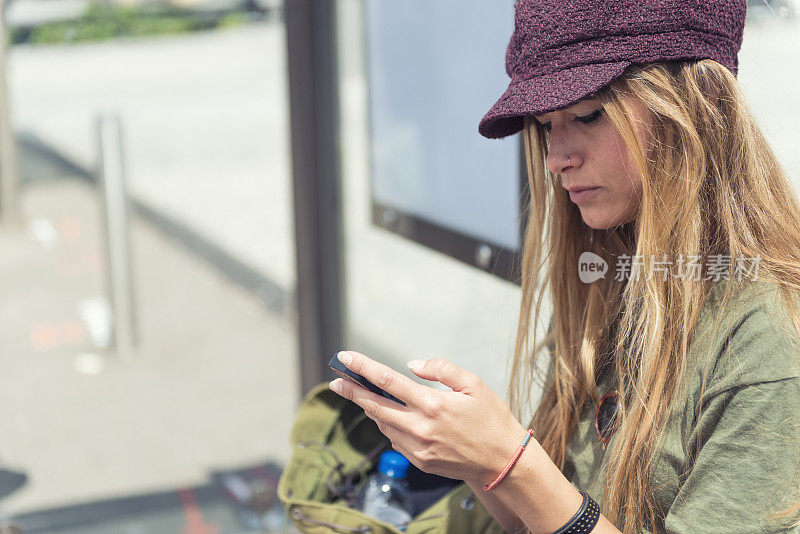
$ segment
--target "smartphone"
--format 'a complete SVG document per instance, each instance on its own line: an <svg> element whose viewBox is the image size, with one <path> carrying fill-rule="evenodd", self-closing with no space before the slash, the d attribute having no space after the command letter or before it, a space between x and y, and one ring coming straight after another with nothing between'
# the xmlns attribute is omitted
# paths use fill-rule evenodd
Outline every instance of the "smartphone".
<svg viewBox="0 0 800 534"><path fill-rule="evenodd" d="M359 385L376 394L384 397L405 406L407 405L402 401L374 384L361 375L354 372L345 366L338 358L335 353L329 362L329 367L335 372L343 378Z"/></svg>

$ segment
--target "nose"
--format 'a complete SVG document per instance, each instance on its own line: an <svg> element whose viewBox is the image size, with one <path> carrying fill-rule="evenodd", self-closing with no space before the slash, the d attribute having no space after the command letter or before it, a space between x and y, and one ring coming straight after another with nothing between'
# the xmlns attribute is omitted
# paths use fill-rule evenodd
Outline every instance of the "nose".
<svg viewBox="0 0 800 534"><path fill-rule="evenodd" d="M576 153L569 153L563 152L555 153L551 150L548 155L546 162L546 165L549 171L554 174L563 174L577 165L579 157Z"/></svg>
<svg viewBox="0 0 800 534"><path fill-rule="evenodd" d="M546 164L548 170L555 174L564 174L570 169L578 167L582 164L582 157L567 137L566 132L560 133L556 132L557 128L553 126L549 138L549 149Z"/></svg>

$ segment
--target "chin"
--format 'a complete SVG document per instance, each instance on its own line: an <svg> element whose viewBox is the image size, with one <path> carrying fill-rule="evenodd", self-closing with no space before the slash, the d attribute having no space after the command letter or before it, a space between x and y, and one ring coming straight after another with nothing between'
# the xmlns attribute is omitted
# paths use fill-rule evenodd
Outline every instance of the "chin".
<svg viewBox="0 0 800 534"><path fill-rule="evenodd" d="M590 217L586 217L584 214L583 220L586 225L593 229L598 230L608 229L614 226L613 221L602 218Z"/></svg>
<svg viewBox="0 0 800 534"><path fill-rule="evenodd" d="M613 228L631 221L633 217L618 216L612 217L605 216L605 214L601 215L591 213L591 210L585 210L588 212L581 211L582 219L586 225L595 230L604 230Z"/></svg>

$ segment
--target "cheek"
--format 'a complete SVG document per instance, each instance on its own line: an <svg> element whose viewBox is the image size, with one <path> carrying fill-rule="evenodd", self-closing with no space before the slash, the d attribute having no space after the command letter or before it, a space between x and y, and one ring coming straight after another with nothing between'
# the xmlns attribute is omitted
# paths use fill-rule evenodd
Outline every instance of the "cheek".
<svg viewBox="0 0 800 534"><path fill-rule="evenodd" d="M604 173L607 179L609 190L609 202L605 209L615 212L617 218L630 219L638 212L641 202L642 186L641 177L635 163L622 138L617 135L610 135L606 140L607 142L601 145Z"/></svg>
<svg viewBox="0 0 800 534"><path fill-rule="evenodd" d="M617 157L615 157L618 169L617 175L626 178L626 181L631 182L634 177L638 178L640 173L639 173L635 162L631 153L621 137L617 135L614 140L613 145L609 151Z"/></svg>
<svg viewBox="0 0 800 534"><path fill-rule="evenodd" d="M612 188L622 195L634 197L641 197L642 185L642 181L641 174L630 151L620 136L615 132L605 147L607 156L606 167L608 171L608 175L611 182Z"/></svg>

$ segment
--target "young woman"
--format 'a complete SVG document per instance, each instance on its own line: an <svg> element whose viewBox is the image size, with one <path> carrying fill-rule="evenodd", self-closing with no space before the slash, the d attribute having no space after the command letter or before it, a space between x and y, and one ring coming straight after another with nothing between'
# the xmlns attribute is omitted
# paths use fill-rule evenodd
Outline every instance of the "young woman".
<svg viewBox="0 0 800 534"><path fill-rule="evenodd" d="M506 60L511 82L507 91L481 122L480 133L492 139L523 132L531 196L523 252L522 302L507 405L478 377L443 359L408 362L416 376L448 385L452 392L428 388L356 352L340 352L342 362L408 404L401 406L337 378L330 387L363 407L399 452L424 471L466 481L504 530L540 533L565 532L800 532L800 319L797 297L800 286L800 206L785 172L748 111L736 78L746 5L745 0L667 1L656 2L519 0ZM553 304L546 339L535 339L546 298ZM529 419L534 383L544 392Z"/></svg>

